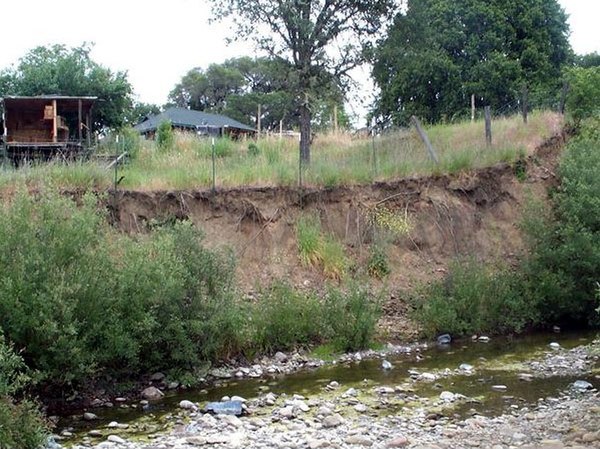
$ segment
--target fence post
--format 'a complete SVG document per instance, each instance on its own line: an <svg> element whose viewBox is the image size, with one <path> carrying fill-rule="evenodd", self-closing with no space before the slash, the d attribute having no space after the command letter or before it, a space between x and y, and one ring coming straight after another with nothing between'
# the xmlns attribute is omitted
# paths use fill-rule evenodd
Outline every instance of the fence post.
<svg viewBox="0 0 600 449"><path fill-rule="evenodd" d="M526 125L528 122L528 89L526 84L524 84L522 88L521 109L522 115L523 117L523 121Z"/></svg>
<svg viewBox="0 0 600 449"><path fill-rule="evenodd" d="M486 105L484 109L485 113L485 126L486 142L488 146L492 146L492 137L491 116L491 107Z"/></svg>
<svg viewBox="0 0 600 449"><path fill-rule="evenodd" d="M373 173L373 177L374 181L377 176L377 162L376 158L375 137L375 127L373 126L371 130L372 138L372 155Z"/></svg>
<svg viewBox="0 0 600 449"><path fill-rule="evenodd" d="M471 121L472 123L475 119L475 94L472 94L471 97Z"/></svg>
<svg viewBox="0 0 600 449"><path fill-rule="evenodd" d="M428 151L430 158L437 164L439 164L439 160L435 151L427 135L420 122L416 116L412 116L411 121L414 125L421 139L425 145Z"/></svg>
<svg viewBox="0 0 600 449"><path fill-rule="evenodd" d="M216 190L216 164L215 160L216 158L215 139L216 138L212 137L212 191L215 192Z"/></svg>

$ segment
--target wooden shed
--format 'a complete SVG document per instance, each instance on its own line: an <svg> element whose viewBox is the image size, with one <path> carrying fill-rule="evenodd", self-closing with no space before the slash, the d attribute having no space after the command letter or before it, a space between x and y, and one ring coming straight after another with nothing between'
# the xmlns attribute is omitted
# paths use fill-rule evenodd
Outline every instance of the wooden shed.
<svg viewBox="0 0 600 449"><path fill-rule="evenodd" d="M46 160L57 157L64 158L71 158L82 152L91 143L92 111L96 97L46 96L11 96L5 97L0 100L2 108L2 134L1 139L7 156L16 162L25 159L39 159Z"/></svg>

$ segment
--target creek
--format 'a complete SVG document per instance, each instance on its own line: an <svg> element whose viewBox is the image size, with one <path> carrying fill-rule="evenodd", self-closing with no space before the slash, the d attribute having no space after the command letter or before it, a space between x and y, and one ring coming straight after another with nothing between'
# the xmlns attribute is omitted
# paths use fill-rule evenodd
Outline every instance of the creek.
<svg viewBox="0 0 600 449"><path fill-rule="evenodd" d="M598 364L581 373L570 370L572 362L559 354L592 342L598 336L594 331L543 333L510 338L506 337L491 338L487 343L468 340L456 341L444 346L432 345L428 348L394 356L382 355L378 358L342 363L329 363L317 369L247 380L224 380L202 390L181 390L166 393L165 397L144 407L137 403L116 404L113 408L90 409L99 419L89 422L81 419L81 414L61 419L56 430L58 434L67 431L67 437L60 442L64 445L96 441L88 436L90 431L95 430L99 437L117 433L126 438L147 438L171 431L174 427L186 425L186 414L179 407L180 401L185 399L203 406L209 401L218 401L224 396L240 396L247 399L251 409L267 391L288 399L299 394L309 400L327 401L333 394L340 395L351 387L361 392L353 399L367 405L371 416L401 414L404 407L415 407L424 405L416 398L426 398L437 405L429 411L459 418L476 415L497 416L511 410L535 405L542 398L557 397L577 380L589 381L596 389L600 387ZM371 393L381 387L390 387L407 394L399 399L381 400L381 396ZM469 400L453 401L452 407L438 407L439 397L444 391L463 396ZM277 406L269 407L259 404L253 410L253 415L269 420ZM547 359L559 355L543 366L546 370L541 376L533 362ZM107 427L110 422L117 422L127 428L120 431ZM327 387L333 380L340 384L336 393ZM387 371L381 367L384 358L394 366ZM551 349L552 341L560 344L560 350ZM470 370L458 369L466 364L472 366ZM505 386L501 390L494 386Z"/></svg>

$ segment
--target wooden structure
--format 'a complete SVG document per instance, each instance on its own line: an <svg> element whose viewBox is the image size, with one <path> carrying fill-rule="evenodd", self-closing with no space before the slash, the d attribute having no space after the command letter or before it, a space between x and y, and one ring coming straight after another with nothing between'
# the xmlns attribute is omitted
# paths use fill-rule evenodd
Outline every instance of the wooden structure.
<svg viewBox="0 0 600 449"><path fill-rule="evenodd" d="M1 99L2 113L1 142L4 147L5 155L16 163L23 160L48 160L54 158L70 159L76 156L91 144L92 112L96 97L78 97L45 95L28 97L22 96L9 96Z"/></svg>

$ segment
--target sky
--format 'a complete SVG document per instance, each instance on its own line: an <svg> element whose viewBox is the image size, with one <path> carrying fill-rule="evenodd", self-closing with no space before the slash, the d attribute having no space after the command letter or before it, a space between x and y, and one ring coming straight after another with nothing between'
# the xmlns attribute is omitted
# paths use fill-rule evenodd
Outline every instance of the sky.
<svg viewBox="0 0 600 449"><path fill-rule="evenodd" d="M87 41L94 44L91 56L97 62L116 71L126 71L139 101L158 104L165 104L169 92L187 71L195 67L205 68L212 63L220 63L231 57L256 55L252 44L239 42L227 46L225 38L233 36L230 24L209 24L210 10L207 0L104 0L97 2L74 0L4 0L2 7L4 43L0 52L0 70L14 64L29 50L37 46L59 43L75 47ZM600 27L597 22L600 15L600 0L558 0L568 14L571 28L571 43L577 54L600 52ZM354 74L366 86L351 93L351 107L357 115L363 115L370 97L368 77L368 68L362 68Z"/></svg>

